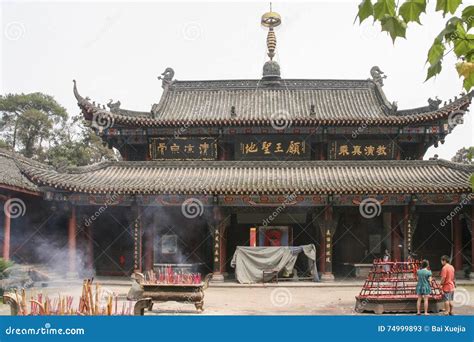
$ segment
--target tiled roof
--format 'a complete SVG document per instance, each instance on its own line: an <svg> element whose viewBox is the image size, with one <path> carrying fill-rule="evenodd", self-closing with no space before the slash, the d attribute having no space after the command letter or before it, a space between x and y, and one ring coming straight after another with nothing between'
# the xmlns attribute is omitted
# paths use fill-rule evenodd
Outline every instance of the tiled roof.
<svg viewBox="0 0 474 342"><path fill-rule="evenodd" d="M196 161L183 163L178 161L142 162L106 162L90 166L70 169L66 172L58 172L51 168L32 163L17 163L23 173L36 184L74 192L91 193L150 194L285 194L294 192L300 194L356 194L411 193L466 193L471 192L469 178L474 170L473 166L435 160L437 161L330 161L274 162Z"/></svg>
<svg viewBox="0 0 474 342"><path fill-rule="evenodd" d="M28 190L33 191L38 191L38 187L33 183L21 172L20 168L20 164L28 163L28 160L14 153L6 151L7 150L0 149L0 187L2 185L15 188Z"/></svg>
<svg viewBox="0 0 474 342"><path fill-rule="evenodd" d="M165 126L182 126L251 125L271 125L271 122L280 119L290 121L294 125L356 125L360 124L375 125L407 125L447 118L450 113L460 110L466 110L470 103L471 94L466 95L440 108L427 106L409 110L398 111L394 105L388 102L380 86L371 80L304 80L288 79L276 84L267 84L260 80L192 81L173 81L166 86L159 103L153 106L151 112L138 112L115 108L109 111L80 96L74 84L74 91L79 106L88 120L103 118L106 122L128 126L158 127Z"/></svg>
<svg viewBox="0 0 474 342"><path fill-rule="evenodd" d="M154 113L156 118L163 121L226 120L232 119L231 110L234 106L235 119L242 121L257 121L271 118L272 114L276 115L280 114L287 119L312 118L316 120L331 118L337 120L350 117L356 119L365 119L378 118L391 109L383 104L377 93L375 85L370 81L335 81L313 80L284 80L277 86L261 86L259 81L234 81L220 82L216 81L202 82L176 82L172 84Z"/></svg>

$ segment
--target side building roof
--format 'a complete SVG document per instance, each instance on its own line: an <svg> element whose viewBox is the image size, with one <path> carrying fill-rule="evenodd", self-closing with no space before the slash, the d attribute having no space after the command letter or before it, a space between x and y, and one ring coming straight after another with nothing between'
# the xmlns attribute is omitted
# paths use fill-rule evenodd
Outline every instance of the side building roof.
<svg viewBox="0 0 474 342"><path fill-rule="evenodd" d="M0 180L0 185L13 185L30 189L38 189L43 186L55 188L64 191L95 194L115 193L124 194L211 194L215 195L238 194L373 194L424 193L471 193L471 187L469 179L474 170L474 166L454 163L441 160L419 161L319 161L289 162L271 162L197 161L184 164L178 161L144 162L105 162L90 166L74 168L60 172L51 167L8 153L0 152L0 165L9 165L9 169Z"/></svg>
<svg viewBox="0 0 474 342"><path fill-rule="evenodd" d="M0 187L2 187L14 190L25 190L29 191L38 192L39 190L38 186L34 183L22 172L22 168L29 163L32 163L36 164L36 162L27 159L15 153L10 152L0 148Z"/></svg>

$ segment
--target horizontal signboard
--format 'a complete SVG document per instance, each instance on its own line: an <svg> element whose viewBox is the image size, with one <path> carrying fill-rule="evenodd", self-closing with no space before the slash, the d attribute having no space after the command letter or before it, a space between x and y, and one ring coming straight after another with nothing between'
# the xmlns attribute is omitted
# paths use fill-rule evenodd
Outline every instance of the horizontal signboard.
<svg viewBox="0 0 474 342"><path fill-rule="evenodd" d="M293 135L278 136L272 135L268 135L264 136L252 136L240 137L236 139L235 148L235 160L309 160L311 153L310 144L306 141L304 137Z"/></svg>
<svg viewBox="0 0 474 342"><path fill-rule="evenodd" d="M210 137L180 137L176 138L159 137L150 139L150 156L152 160L213 160L217 159L217 143L216 138Z"/></svg>
<svg viewBox="0 0 474 342"><path fill-rule="evenodd" d="M329 158L332 160L370 160L391 159L395 159L395 145L393 141L379 140L362 141L358 140L337 140L329 143Z"/></svg>

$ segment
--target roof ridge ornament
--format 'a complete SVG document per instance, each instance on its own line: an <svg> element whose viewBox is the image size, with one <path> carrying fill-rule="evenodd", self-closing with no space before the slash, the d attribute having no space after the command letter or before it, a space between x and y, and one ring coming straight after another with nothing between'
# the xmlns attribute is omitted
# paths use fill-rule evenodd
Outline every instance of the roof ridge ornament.
<svg viewBox="0 0 474 342"><path fill-rule="evenodd" d="M270 60L265 63L263 69L263 78L272 81L278 81L280 78L280 68L279 64L275 61L273 59L275 55L276 47L277 42L275 33L274 28L281 25L281 16L276 12L272 11L272 3L270 3L270 11L263 14L261 18L261 25L266 28L268 28L267 39L266 38L267 48L267 54Z"/></svg>
<svg viewBox="0 0 474 342"><path fill-rule="evenodd" d="M83 101L84 99L79 93L77 87L76 81L77 80L73 79L73 92L75 97L78 101L79 102Z"/></svg>
<svg viewBox="0 0 474 342"><path fill-rule="evenodd" d="M115 102L113 102L113 98L112 100L111 98L107 104L107 107L111 109L109 110L114 113L114 112L118 112L120 108L121 102L119 100Z"/></svg>
<svg viewBox="0 0 474 342"><path fill-rule="evenodd" d="M428 101L429 106L428 106L431 111L438 110L440 105L442 101L442 100L437 97L439 96L436 96L435 99L429 98Z"/></svg>
<svg viewBox="0 0 474 342"><path fill-rule="evenodd" d="M160 75L162 76L158 76L158 80L162 80L162 88L165 88L169 86L174 82L173 78L175 73L173 68L169 67L168 66L162 74Z"/></svg>
<svg viewBox="0 0 474 342"><path fill-rule="evenodd" d="M80 95L77 88L76 80L74 78L73 80L73 91L74 95L78 102L78 104L83 105L86 103L89 103L90 105L90 97L86 96L85 98Z"/></svg>
<svg viewBox="0 0 474 342"><path fill-rule="evenodd" d="M270 11L263 14L261 18L261 25L269 29L267 36L267 54L272 61L275 55L276 45L276 36L274 30L275 27L281 25L281 15L276 12L272 12L272 3L270 3Z"/></svg>
<svg viewBox="0 0 474 342"><path fill-rule="evenodd" d="M383 87L384 83L383 84L383 79L387 78L387 77L383 71L377 66L373 66L370 70L370 73L372 77L372 81L376 84L381 87Z"/></svg>

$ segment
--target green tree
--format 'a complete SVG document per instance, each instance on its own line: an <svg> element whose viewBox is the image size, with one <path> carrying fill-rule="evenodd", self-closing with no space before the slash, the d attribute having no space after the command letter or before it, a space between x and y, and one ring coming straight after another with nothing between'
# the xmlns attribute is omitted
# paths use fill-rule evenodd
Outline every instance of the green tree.
<svg viewBox="0 0 474 342"><path fill-rule="evenodd" d="M40 93L32 93L30 94L8 94L0 97L0 113L1 117L0 122L1 137L6 144L13 150L18 151L29 157L43 153L43 143L49 140L55 129L59 130L63 128L68 117L66 110L54 100L51 96Z"/></svg>
<svg viewBox="0 0 474 342"><path fill-rule="evenodd" d="M62 143L53 145L47 152L47 159L50 164L58 168L70 166L83 166L107 160L117 160L121 158L118 152L103 145L102 141L92 130L81 116L72 117L72 127L81 127L77 135L70 131L66 131L60 139Z"/></svg>
<svg viewBox="0 0 474 342"><path fill-rule="evenodd" d="M435 11L442 13L447 20L439 34L435 37L432 45L427 54L428 67L426 81L441 72L443 59L446 54L453 52L460 61L455 66L459 76L463 78L463 86L467 92L474 87L474 34L468 32L474 27L474 6L462 6L462 0L436 0ZM387 0L363 0L359 5L357 17L361 23L369 17L373 17L374 21L380 22L382 31L386 31L391 37L394 43L397 38L405 38L408 24L413 23L421 24L421 15L426 12L428 0L407 0L403 1Z"/></svg>
<svg viewBox="0 0 474 342"><path fill-rule="evenodd" d="M459 163L469 164L473 162L472 160L474 155L474 146L472 146L468 148L462 148L457 151L455 156L451 159L451 161Z"/></svg>
<svg viewBox="0 0 474 342"><path fill-rule="evenodd" d="M8 94L0 97L0 148L6 148L20 153L27 157L48 163L56 167L81 166L105 160L116 160L120 157L117 152L104 146L100 138L88 126L82 116L70 118L65 108L55 101L53 97L40 93L30 94Z"/></svg>
<svg viewBox="0 0 474 342"><path fill-rule="evenodd" d="M474 146L470 146L472 147L464 148L464 147L457 151L455 156L451 159L451 161L459 163L471 164L473 163L474 153ZM472 173L470 179L471 186L473 193L474 191L474 173Z"/></svg>

